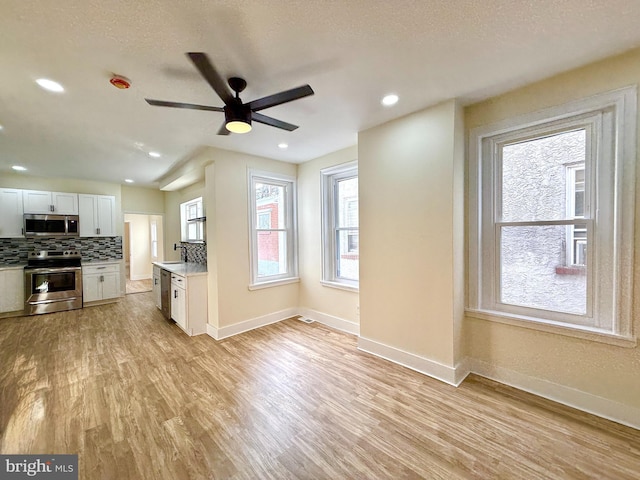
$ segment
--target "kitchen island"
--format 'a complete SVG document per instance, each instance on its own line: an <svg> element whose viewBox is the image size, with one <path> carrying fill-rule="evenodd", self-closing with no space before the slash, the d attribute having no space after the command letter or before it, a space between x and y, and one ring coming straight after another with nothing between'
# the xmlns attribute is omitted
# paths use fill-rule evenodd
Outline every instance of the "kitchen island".
<svg viewBox="0 0 640 480"><path fill-rule="evenodd" d="M202 264L186 262L153 262L153 291L157 306L168 320L173 320L186 333L191 336L206 333L207 315L207 294L208 290L207 283L207 266Z"/></svg>

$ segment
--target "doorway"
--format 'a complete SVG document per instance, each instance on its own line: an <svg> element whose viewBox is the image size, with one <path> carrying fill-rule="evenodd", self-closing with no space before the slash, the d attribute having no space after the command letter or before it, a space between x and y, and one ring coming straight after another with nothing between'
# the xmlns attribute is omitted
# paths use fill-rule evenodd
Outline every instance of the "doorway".
<svg viewBox="0 0 640 480"><path fill-rule="evenodd" d="M161 215L136 214L124 213L124 248L126 276L126 294L147 292L152 290L153 267L152 262L163 260L163 220Z"/></svg>

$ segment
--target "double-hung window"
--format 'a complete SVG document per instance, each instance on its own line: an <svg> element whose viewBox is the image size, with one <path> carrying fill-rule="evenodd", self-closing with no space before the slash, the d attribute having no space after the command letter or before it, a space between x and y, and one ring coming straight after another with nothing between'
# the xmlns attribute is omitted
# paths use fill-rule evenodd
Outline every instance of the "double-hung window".
<svg viewBox="0 0 640 480"><path fill-rule="evenodd" d="M358 205L358 170L356 161L326 169L321 171L323 204L322 219L323 257L323 284L352 289L357 289L359 284L359 228Z"/></svg>
<svg viewBox="0 0 640 480"><path fill-rule="evenodd" d="M297 243L295 197L295 179L291 177L249 170L250 240L251 282L250 288L281 284L297 280L298 273L297 262Z"/></svg>
<svg viewBox="0 0 640 480"><path fill-rule="evenodd" d="M181 204L181 220L182 234L181 238L183 242L199 242L204 241L205 235L205 224L204 211L202 197L199 197Z"/></svg>
<svg viewBox="0 0 640 480"><path fill-rule="evenodd" d="M470 216L469 311L484 318L527 322L553 328L562 333L579 330L619 337L631 337L631 293L633 229L636 98L636 88L627 88L474 130L470 139Z"/></svg>

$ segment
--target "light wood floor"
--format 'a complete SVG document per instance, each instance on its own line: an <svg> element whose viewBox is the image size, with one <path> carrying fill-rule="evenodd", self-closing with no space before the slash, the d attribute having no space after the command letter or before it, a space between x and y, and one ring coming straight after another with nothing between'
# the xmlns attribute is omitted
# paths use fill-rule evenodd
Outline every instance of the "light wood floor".
<svg viewBox="0 0 640 480"><path fill-rule="evenodd" d="M128 277L126 280L126 294L140 293L152 291L152 279L134 280L130 280Z"/></svg>
<svg viewBox="0 0 640 480"><path fill-rule="evenodd" d="M356 350L355 337L293 319L217 342L206 336L191 338L163 319L149 294L129 295L120 302L71 312L0 320L0 453L79 453L80 479L173 479L496 479L640 479L640 431L609 422L472 375L459 389Z"/></svg>

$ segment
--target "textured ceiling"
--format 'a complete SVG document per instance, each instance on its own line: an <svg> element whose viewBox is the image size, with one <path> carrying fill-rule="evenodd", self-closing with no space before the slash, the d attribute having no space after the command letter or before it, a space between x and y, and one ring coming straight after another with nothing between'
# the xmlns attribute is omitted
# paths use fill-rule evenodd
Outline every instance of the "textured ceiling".
<svg viewBox="0 0 640 480"><path fill-rule="evenodd" d="M238 0L234 1L88 0L3 0L0 4L0 140L0 175L16 164L27 166L29 175L87 179L120 183L126 178L134 179L137 185L152 185L174 165L206 145L293 162L302 162L356 143L358 131L454 97L471 102L640 45L640 2L636 0L458 0L450 1ZM152 107L143 102L148 98L221 106L221 102L184 54L190 51L205 51L223 76L243 76L249 84L242 96L244 102L307 83L316 91L316 95L261 112L301 127L291 133L259 124L247 135L216 136L224 116L220 113ZM64 84L66 92L54 95L39 88L33 81L43 76ZM117 90L107 81L114 72L132 80L130 90ZM382 94L396 92L401 102L389 109L379 105ZM161 152L162 158L149 158L148 150ZM276 147L281 141L290 144L286 151Z"/></svg>

